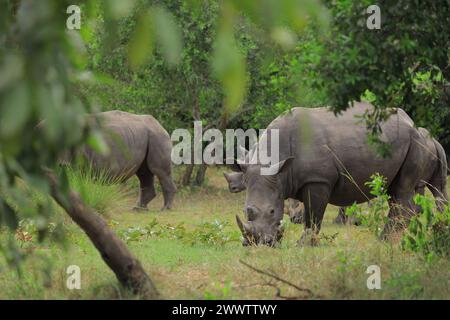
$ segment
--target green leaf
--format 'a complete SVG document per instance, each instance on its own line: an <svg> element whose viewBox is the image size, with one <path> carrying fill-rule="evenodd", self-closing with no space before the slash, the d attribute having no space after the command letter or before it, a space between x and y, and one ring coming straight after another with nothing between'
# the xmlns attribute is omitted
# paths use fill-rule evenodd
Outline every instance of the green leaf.
<svg viewBox="0 0 450 320"><path fill-rule="evenodd" d="M165 58L170 65L176 65L180 61L182 49L182 42L181 31L179 28L173 15L164 8L162 7L157 7L153 9L152 14L154 21L154 30L158 41L161 46L161 50Z"/></svg>
<svg viewBox="0 0 450 320"><path fill-rule="evenodd" d="M87 139L87 144L95 151L102 154L107 154L111 151L109 147L105 141L102 134L97 130L91 132Z"/></svg>
<svg viewBox="0 0 450 320"><path fill-rule="evenodd" d="M128 55L131 68L135 70L140 66L150 59L153 53L154 40L153 37L153 32L152 15L147 11L138 18L137 25L133 35L129 43L128 48Z"/></svg>
<svg viewBox="0 0 450 320"><path fill-rule="evenodd" d="M18 134L23 128L28 119L31 110L27 87L25 83L19 83L11 91L5 94L0 107L0 135L4 139Z"/></svg>
<svg viewBox="0 0 450 320"><path fill-rule="evenodd" d="M106 0L106 6L110 15L111 18L116 19L122 18L125 17L130 14L135 5L136 0Z"/></svg>
<svg viewBox="0 0 450 320"><path fill-rule="evenodd" d="M0 226L4 224L10 228L11 230L15 230L18 226L18 220L15 212L14 209L1 198L0 199Z"/></svg>
<svg viewBox="0 0 450 320"><path fill-rule="evenodd" d="M221 82L224 94L224 110L225 114L230 115L237 111L244 99L246 93L247 81L248 80L247 76L245 58L243 54L240 51L231 32L223 31L218 36L215 45L213 59L212 61L214 74Z"/></svg>

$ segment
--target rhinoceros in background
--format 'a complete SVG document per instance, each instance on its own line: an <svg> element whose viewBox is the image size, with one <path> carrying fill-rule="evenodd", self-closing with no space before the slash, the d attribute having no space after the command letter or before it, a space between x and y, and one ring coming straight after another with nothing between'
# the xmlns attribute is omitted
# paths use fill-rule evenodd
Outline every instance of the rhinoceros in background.
<svg viewBox="0 0 450 320"><path fill-rule="evenodd" d="M120 111L109 111L90 115L99 121L107 144L110 149L109 155L100 155L87 146L83 149L82 153L92 165L95 170L105 170L111 177L125 181L135 174L138 178L140 183L139 197L134 209L147 209L147 205L156 195L154 184L154 176L157 176L161 184L164 198L164 205L162 209L171 209L176 189L171 176L171 157L172 143L169 135L156 119L149 115L136 115Z"/></svg>
<svg viewBox="0 0 450 320"><path fill-rule="evenodd" d="M299 201L294 199L287 199L285 202L284 213L288 215L291 222L295 224L299 224L303 223L303 214L304 208L303 204ZM228 188L231 193L237 193L242 191L246 188L242 180L243 176L243 172L233 172L229 173L224 173L224 176L228 183Z"/></svg>
<svg viewBox="0 0 450 320"><path fill-rule="evenodd" d="M284 211L289 217L291 222L295 224L301 224L303 223L304 215L304 207L303 203L299 201L294 199L288 198L285 202L284 206Z"/></svg>
<svg viewBox="0 0 450 320"><path fill-rule="evenodd" d="M387 158L380 157L368 143L366 126L358 119L374 107L368 103L355 102L352 107L337 116L325 108L295 108L272 121L258 143L267 143L270 151L271 139L270 131L275 129L279 131L279 163L271 164L269 170L273 175L261 175L261 164L237 164L236 168L243 173L246 192L245 210L247 218L245 223L236 215L238 225L244 237L244 245L251 243L273 245L282 238L283 230L280 223L282 219L284 199L293 198L303 202L305 206L305 229L300 240L300 244L311 243L316 244L324 213L328 203L338 206L347 206L368 201L372 196L365 182L370 180L371 175L378 172L386 178L388 193L391 197L389 220L383 233L384 237L389 234L399 217L406 217L416 210L412 200L418 185L428 175L429 188L440 205L447 202L446 185L447 162L443 150L434 143L437 157L432 164L423 146L427 144L427 139L415 128L412 119L401 109L395 109L393 114L381 125L382 132L380 138L391 146L391 156Z"/></svg>
<svg viewBox="0 0 450 320"><path fill-rule="evenodd" d="M346 215L346 207L340 207L338 211L338 215L336 217L333 222L337 224L344 224L357 225L355 226L361 225L361 219L356 216L352 216L350 217Z"/></svg>

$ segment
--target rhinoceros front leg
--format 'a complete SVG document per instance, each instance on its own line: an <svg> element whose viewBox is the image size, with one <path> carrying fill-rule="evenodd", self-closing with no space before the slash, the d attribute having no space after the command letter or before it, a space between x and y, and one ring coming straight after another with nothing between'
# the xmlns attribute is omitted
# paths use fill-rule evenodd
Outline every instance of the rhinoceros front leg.
<svg viewBox="0 0 450 320"><path fill-rule="evenodd" d="M389 203L389 208L388 219L381 234L380 235L380 239L384 240L388 240L392 234L400 231L404 229L408 225L411 218L416 212L420 208L413 203L413 193L407 193L402 195L397 194L392 196L392 199Z"/></svg>
<svg viewBox="0 0 450 320"><path fill-rule="evenodd" d="M133 210L147 210L147 206L150 201L156 196L156 192L154 186L154 175L146 168L141 168L136 174L138 178L140 183L139 196L136 204Z"/></svg>
<svg viewBox="0 0 450 320"><path fill-rule="evenodd" d="M330 189L328 185L320 183L311 183L302 188L302 197L304 205L304 224L305 228L298 244L301 246L308 245L312 245L314 246L319 244L318 234L320 230L325 210L329 201Z"/></svg>

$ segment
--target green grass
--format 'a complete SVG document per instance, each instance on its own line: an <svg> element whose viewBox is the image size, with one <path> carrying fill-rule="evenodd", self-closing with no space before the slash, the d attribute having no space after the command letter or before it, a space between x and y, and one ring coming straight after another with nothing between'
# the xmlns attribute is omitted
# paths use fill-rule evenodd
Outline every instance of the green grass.
<svg viewBox="0 0 450 320"><path fill-rule="evenodd" d="M111 178L107 171L94 172L91 166L86 166L81 169L68 167L67 172L71 188L80 194L86 203L93 208L100 214L109 214L124 211L130 204L130 196L133 192L128 185L122 184L120 182L120 178Z"/></svg>
<svg viewBox="0 0 450 320"><path fill-rule="evenodd" d="M105 217L113 229L124 239L136 229L141 233L127 240L129 248L140 260L165 298L178 299L270 299L276 297L277 287L281 290L281 296L304 297L302 293L291 287L251 270L238 261L244 261L260 269L272 272L297 285L311 290L314 295L307 298L351 299L450 299L450 261L439 257L428 264L420 254L400 250L399 239L388 242L378 241L372 232L364 227L334 225L332 221L337 214L337 208L329 206L325 215L321 246L300 248L295 244L300 236L303 226L290 224L286 218L287 227L281 247L274 249L266 247L243 248L238 240L239 232L234 220L235 213L241 213L245 194L229 194L220 169L209 169L208 174L208 187L195 190L181 190L177 196L173 211L159 212L163 200L160 193L151 203L149 212L133 212L129 210L114 210ZM94 299L131 298L128 294L120 289L114 275L104 263L90 241L72 222L59 212L66 230L68 249L49 240L40 245L33 240L18 244L35 252L22 264L20 277L15 269L6 268L4 260L0 257L0 299ZM368 290L366 286L366 268L373 263L381 267L381 290ZM67 277L65 268L74 264L81 268L81 290L68 290L65 285ZM109 208L120 207L113 204L117 201L132 205L137 194L125 194L122 198L110 200ZM211 239L218 227L211 225L215 221L220 221L221 235ZM51 263L51 278L45 272L47 264ZM0 242L6 239L6 231L0 233ZM136 185L134 180L128 185Z"/></svg>

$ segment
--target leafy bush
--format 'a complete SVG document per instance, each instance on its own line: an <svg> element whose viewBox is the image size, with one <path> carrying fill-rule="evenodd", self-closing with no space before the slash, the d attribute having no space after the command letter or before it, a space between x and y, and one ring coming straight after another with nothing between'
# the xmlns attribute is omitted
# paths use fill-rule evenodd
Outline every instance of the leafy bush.
<svg viewBox="0 0 450 320"><path fill-rule="evenodd" d="M360 220L362 225L367 226L371 232L373 232L377 237L380 236L384 226L387 221L387 217L385 213L389 211L389 201L390 197L387 193L386 178L378 173L371 175L371 180L365 183L370 189L370 193L376 197L370 202L369 210L367 214L362 214L356 210L356 205L351 206L350 208L346 209L346 215L351 216L357 212L357 214L357 216Z"/></svg>
<svg viewBox="0 0 450 320"><path fill-rule="evenodd" d="M52 222L48 223L44 223L31 219L21 219L19 223L18 227L15 232L15 238L23 248L27 243L34 245L38 242L42 242L44 239L44 234L48 239L49 241L54 240L58 240L62 241L66 231L62 223L58 223Z"/></svg>
<svg viewBox="0 0 450 320"><path fill-rule="evenodd" d="M402 248L423 254L428 261L431 261L435 256L444 257L450 257L450 206L447 206L443 212L437 211L434 204L434 200L429 196L417 194L414 198L414 202L422 208L422 212L420 215L413 217L402 240Z"/></svg>
<svg viewBox="0 0 450 320"><path fill-rule="evenodd" d="M228 224L223 222L216 220L213 222L207 222L203 223L196 228L188 237L184 240L192 245L199 243L211 245L217 245L222 246L229 242L239 240L232 236L232 234L227 233L224 229Z"/></svg>
<svg viewBox="0 0 450 320"><path fill-rule="evenodd" d="M238 241L239 237L232 233L227 232L223 229L227 226L227 223L217 221L203 223L195 227L193 231L187 231L183 223L175 225L169 224L161 224L155 219L144 227L138 226L129 228L119 232L119 236L127 242L147 240L152 237L157 238L162 238L180 240L191 245L202 244L214 246L222 246L232 241Z"/></svg>

